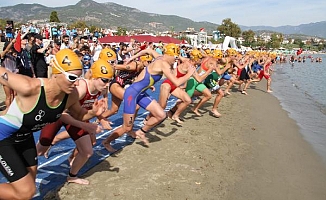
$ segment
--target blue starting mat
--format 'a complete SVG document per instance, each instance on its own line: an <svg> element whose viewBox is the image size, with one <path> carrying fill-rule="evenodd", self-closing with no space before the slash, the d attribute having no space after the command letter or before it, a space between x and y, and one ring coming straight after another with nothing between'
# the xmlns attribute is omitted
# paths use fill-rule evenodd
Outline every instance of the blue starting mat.
<svg viewBox="0 0 326 200"><path fill-rule="evenodd" d="M37 192L32 200L41 200L50 191L54 190L66 182L70 167L69 165L68 158L75 147L75 144L71 138L58 143L51 148L48 159L44 158L44 156L40 156L38 162L38 168L36 180ZM112 130L103 132L97 135L97 141L93 148L95 153L91 157L78 173L78 176L80 176L98 164L105 159L110 156L110 154L101 143L105 139L112 133L112 131L121 126L123 121L122 116L123 112L123 103L122 103L118 113L109 118L112 123ZM126 134L111 143L113 148L119 150L133 143L134 139ZM134 131L142 127L144 119L148 113L147 111L141 108L139 111L134 123ZM163 80L161 80L154 85L156 89L153 93L150 89L146 92L157 100L159 96L159 90ZM175 105L176 99L177 98L171 97L168 102L166 110L168 110ZM0 183L4 183L8 181L0 173ZM40 134L40 131L34 133L35 142L37 142ZM109 107L111 107L110 103L111 101L111 96L109 93ZM65 129L63 128L59 132Z"/></svg>

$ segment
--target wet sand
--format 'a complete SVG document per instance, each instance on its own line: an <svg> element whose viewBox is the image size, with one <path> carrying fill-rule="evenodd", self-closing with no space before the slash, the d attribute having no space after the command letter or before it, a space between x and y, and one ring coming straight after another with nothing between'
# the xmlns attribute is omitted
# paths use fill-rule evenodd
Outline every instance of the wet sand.
<svg viewBox="0 0 326 200"><path fill-rule="evenodd" d="M144 147L136 140L132 145L128 146L105 160L82 176L90 181L90 185L65 184L53 192L47 195L45 199L85 199L89 200L106 199L155 199L159 200L174 199L200 200L205 199L222 199L239 200L246 199L255 200L262 199L267 200L284 199L307 200L305 199L321 200L326 199L326 169L325 165L309 144L303 139L296 124L281 107L278 100L272 95L265 92L266 81L251 86L247 91L249 95L244 95L233 90L232 95L223 98L218 111L223 115L220 119L210 115L213 99L201 109L202 117L195 116L192 112L188 112L182 117L185 121L181 126L176 124L172 120L167 120L161 125L149 133L150 144L149 148Z"/></svg>

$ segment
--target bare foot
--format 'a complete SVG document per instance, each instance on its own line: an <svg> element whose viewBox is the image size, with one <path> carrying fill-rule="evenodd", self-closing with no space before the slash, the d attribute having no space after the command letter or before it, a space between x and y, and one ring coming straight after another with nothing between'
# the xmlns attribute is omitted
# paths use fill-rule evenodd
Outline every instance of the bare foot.
<svg viewBox="0 0 326 200"><path fill-rule="evenodd" d="M68 176L67 181L69 183L74 183L84 185L88 185L89 183L89 181L85 179L83 179L76 177L72 177Z"/></svg>
<svg viewBox="0 0 326 200"><path fill-rule="evenodd" d="M224 94L224 96L231 95L231 93L227 91L225 91Z"/></svg>
<svg viewBox="0 0 326 200"><path fill-rule="evenodd" d="M109 142L107 142L103 141L102 143L103 145L107 150L108 151L111 153L113 153L117 151L117 150L112 147Z"/></svg>
<svg viewBox="0 0 326 200"><path fill-rule="evenodd" d="M50 145L46 151L44 152L44 156L47 160L48 159L50 151L50 150L53 145Z"/></svg>
<svg viewBox="0 0 326 200"><path fill-rule="evenodd" d="M170 118L180 124L185 123L178 118L180 117L173 117L173 116Z"/></svg>
<svg viewBox="0 0 326 200"><path fill-rule="evenodd" d="M214 110L211 111L211 112L214 117L218 118L222 116L218 111Z"/></svg>
<svg viewBox="0 0 326 200"><path fill-rule="evenodd" d="M241 93L245 95L248 95L246 91L242 91Z"/></svg>
<svg viewBox="0 0 326 200"><path fill-rule="evenodd" d="M193 112L198 116L202 116L199 112L198 110L192 109Z"/></svg>
<svg viewBox="0 0 326 200"><path fill-rule="evenodd" d="M131 131L127 133L128 135L135 139L137 138L137 136L135 132L133 131Z"/></svg>
<svg viewBox="0 0 326 200"><path fill-rule="evenodd" d="M144 144L144 145L149 146L149 143L148 139L142 131L137 131L136 134L136 138L141 140Z"/></svg>
<svg viewBox="0 0 326 200"><path fill-rule="evenodd" d="M267 90L268 93L272 93L274 91L270 90Z"/></svg>
<svg viewBox="0 0 326 200"><path fill-rule="evenodd" d="M167 110L167 115L168 119L172 119L173 114L170 109L168 112Z"/></svg>
<svg viewBox="0 0 326 200"><path fill-rule="evenodd" d="M75 158L73 155L71 155L68 157L68 161L70 166L71 167Z"/></svg>

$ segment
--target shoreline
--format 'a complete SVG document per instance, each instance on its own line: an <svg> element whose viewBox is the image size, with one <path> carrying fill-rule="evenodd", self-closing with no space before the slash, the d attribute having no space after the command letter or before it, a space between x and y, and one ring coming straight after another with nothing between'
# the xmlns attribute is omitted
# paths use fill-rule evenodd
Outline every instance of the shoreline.
<svg viewBox="0 0 326 200"><path fill-rule="evenodd" d="M50 192L45 199L167 199L312 199L325 199L326 193L323 187L326 183L326 167L322 160L307 141L303 137L296 122L290 118L287 112L283 110L278 99L274 96L265 92L265 80L255 85L251 85L247 97L233 90L232 95L223 98L219 107L219 111L223 116L219 119L210 116L210 110L215 96L201 108L203 117L196 117L189 111L183 117L185 121L182 126L177 125L170 120L166 120L158 127L149 133L150 147L146 149L137 141L101 162L82 176L90 181L90 185L84 186L73 184L65 184L56 191Z"/></svg>

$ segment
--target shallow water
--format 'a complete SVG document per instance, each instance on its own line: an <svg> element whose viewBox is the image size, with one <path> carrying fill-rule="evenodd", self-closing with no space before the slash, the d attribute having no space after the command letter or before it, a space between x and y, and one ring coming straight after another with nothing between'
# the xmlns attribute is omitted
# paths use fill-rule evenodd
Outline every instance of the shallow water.
<svg viewBox="0 0 326 200"><path fill-rule="evenodd" d="M326 164L326 55L314 55L314 57L320 57L324 58L322 63L311 62L309 58L305 63L295 62L293 66L288 63L280 64L273 65L274 73L272 76L272 83L273 95L278 98L283 108L288 112L290 117L296 121L300 128L300 131L303 136L313 147Z"/></svg>

